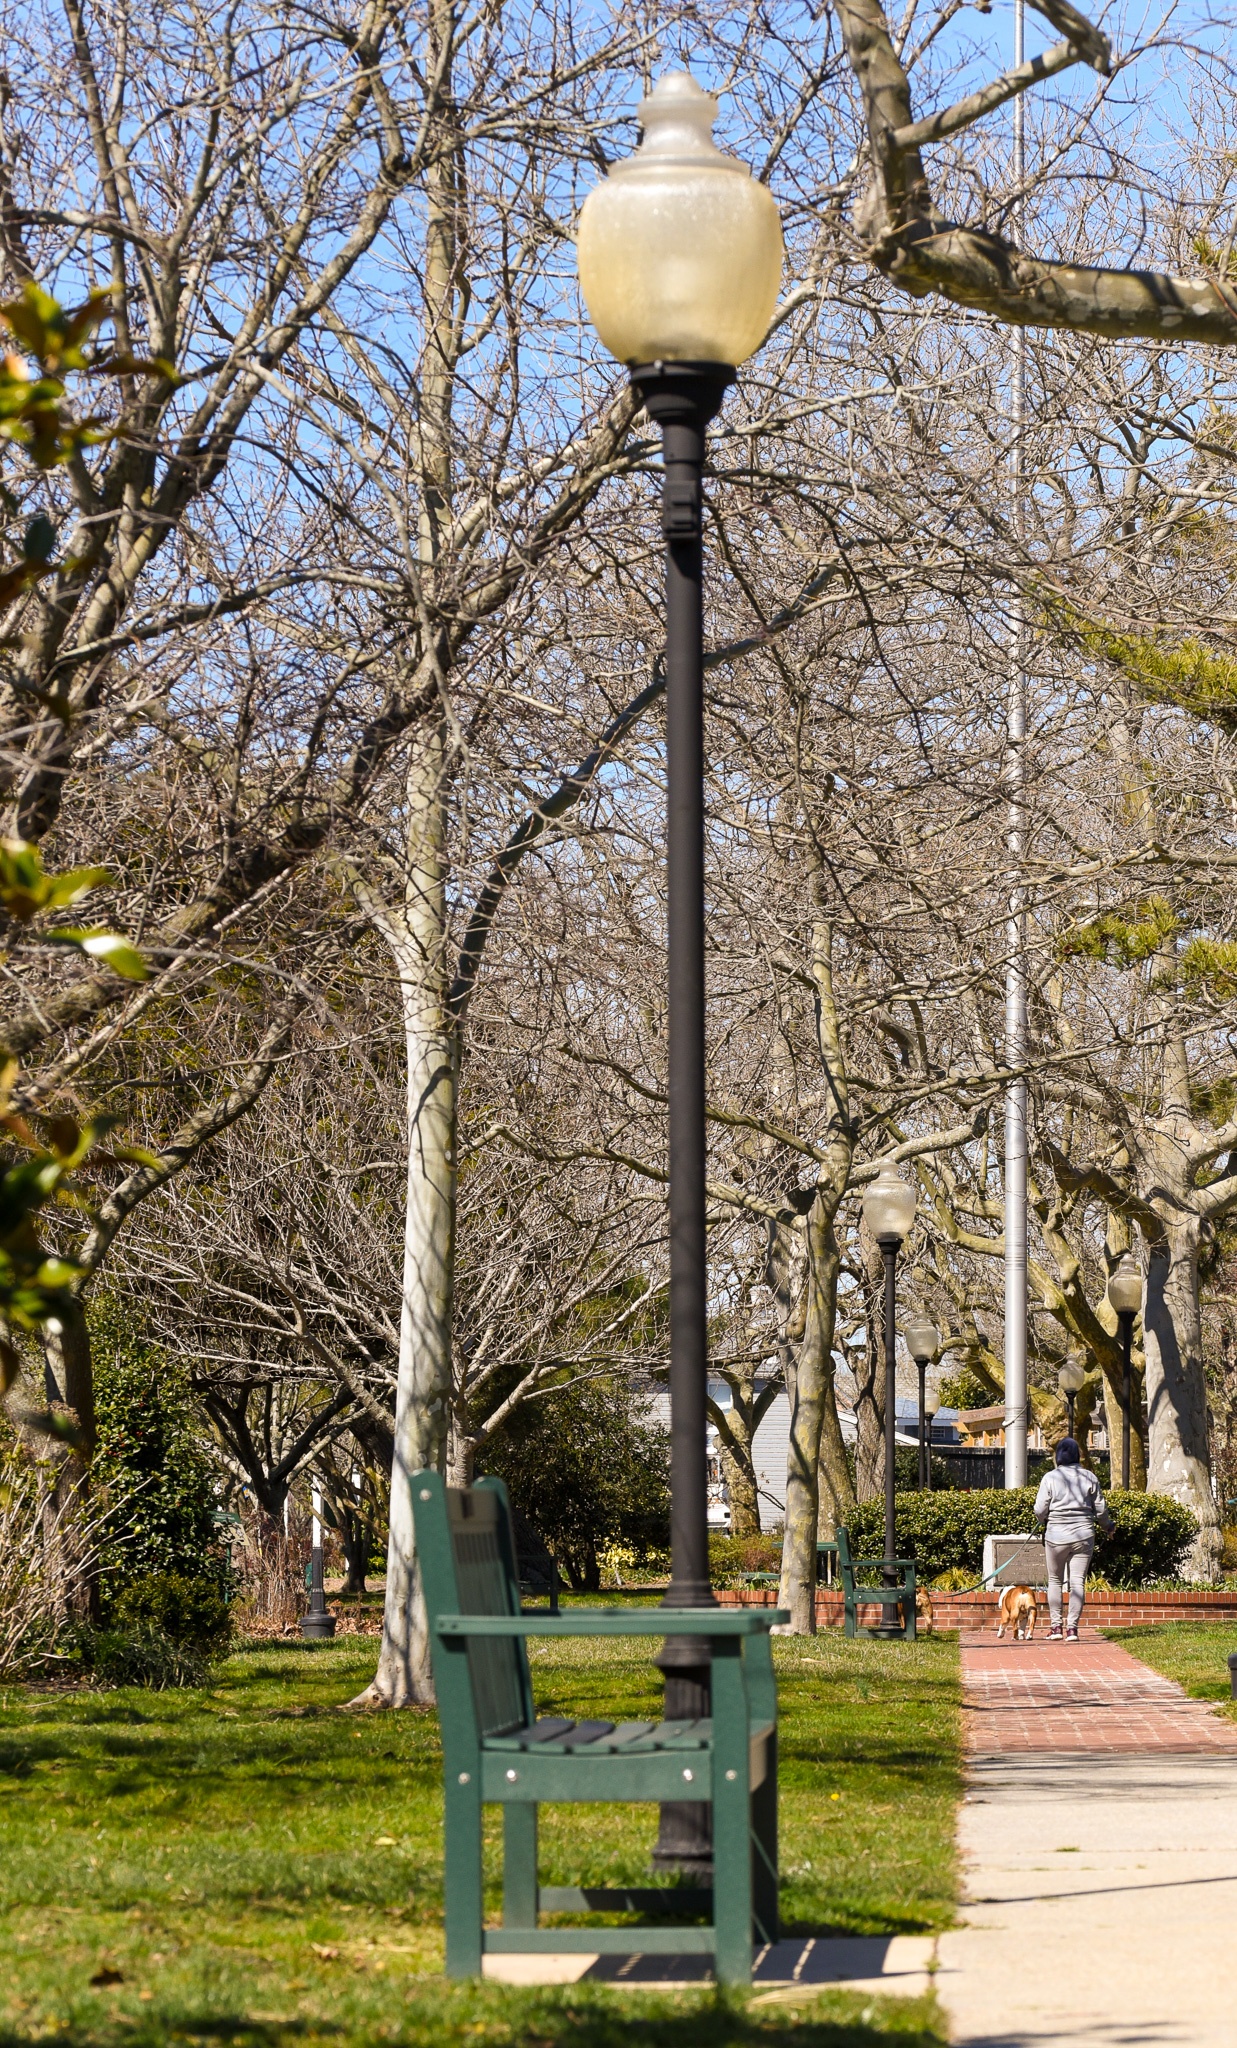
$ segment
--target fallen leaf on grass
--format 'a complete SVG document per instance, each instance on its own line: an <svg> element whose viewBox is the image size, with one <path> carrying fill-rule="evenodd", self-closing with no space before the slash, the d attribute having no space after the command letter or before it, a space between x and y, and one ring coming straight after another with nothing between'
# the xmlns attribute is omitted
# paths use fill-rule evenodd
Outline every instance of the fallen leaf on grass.
<svg viewBox="0 0 1237 2048"><path fill-rule="evenodd" d="M140 2001L147 2002L152 2001L154 1996L153 1992L148 1989L144 1989L138 1992L138 1997Z"/></svg>
<svg viewBox="0 0 1237 2048"><path fill-rule="evenodd" d="M102 1965L88 1981L91 1988L99 1988L113 1986L124 1982L123 1972L117 1968L107 1965Z"/></svg>
<svg viewBox="0 0 1237 2048"><path fill-rule="evenodd" d="M334 1946L315 1943L310 1944L313 1953L324 1961L332 1961L338 1959L340 1952L338 1947Z"/></svg>
<svg viewBox="0 0 1237 2048"><path fill-rule="evenodd" d="M374 1839L374 1846L397 1846L396 1839L385 1834Z"/></svg>

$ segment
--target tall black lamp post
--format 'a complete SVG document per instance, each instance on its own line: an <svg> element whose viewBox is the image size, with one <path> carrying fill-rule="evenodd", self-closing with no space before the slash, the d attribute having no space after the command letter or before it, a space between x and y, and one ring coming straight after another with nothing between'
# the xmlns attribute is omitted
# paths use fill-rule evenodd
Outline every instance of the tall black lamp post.
<svg viewBox="0 0 1237 2048"><path fill-rule="evenodd" d="M900 1177L893 1165L886 1163L864 1193L862 1204L864 1221L881 1250L884 1266L885 1431L885 1540L883 1580L888 1587L897 1586L895 1513L896 1467L896 1266L898 1254L915 1218L916 1190ZM896 1620L887 1606L877 1634L895 1636L901 1633Z"/></svg>
<svg viewBox="0 0 1237 2048"><path fill-rule="evenodd" d="M1066 1403L1068 1418L1068 1433L1073 1438L1075 1426L1075 1406L1076 1396L1084 1384L1085 1372L1076 1360L1068 1359L1058 1374L1058 1392Z"/></svg>
<svg viewBox="0 0 1237 2048"><path fill-rule="evenodd" d="M640 108L642 140L633 157L615 164L581 209L578 238L579 281L591 320L606 348L630 369L634 392L662 432L664 467L661 525L667 552L666 646L670 1244L671 1576L664 1603L669 1608L698 1608L713 1604L708 1561L706 1411L707 1337L703 757L702 481L706 430L740 364L761 344L776 304L784 256L780 220L771 193L711 140L718 104L685 73L664 75ZM692 1719L709 1713L707 1639L670 1636L657 1659L665 1674L665 1718ZM688 1873L706 1874L713 1860L706 1805L664 1804L655 1861Z"/></svg>
<svg viewBox="0 0 1237 2048"><path fill-rule="evenodd" d="M926 1472L926 1490L932 1491L931 1452L931 1436L932 1424L940 1406L940 1392L936 1389L928 1389L923 1401L923 1406L926 1419L927 1449Z"/></svg>
<svg viewBox="0 0 1237 2048"><path fill-rule="evenodd" d="M1141 1308L1143 1287L1141 1268L1131 1253L1127 1251L1110 1276L1107 1291L1109 1300L1118 1317L1122 1354L1122 1390L1121 1394L1122 1426L1121 1485L1128 1490L1130 1483L1131 1416L1131 1350L1134 1321Z"/></svg>
<svg viewBox="0 0 1237 2048"><path fill-rule="evenodd" d="M936 1354L940 1341L938 1329L926 1314L921 1311L910 1319L905 1328L906 1342L917 1367L918 1379L918 1490L928 1490L929 1458L926 1407L926 1373L928 1364Z"/></svg>

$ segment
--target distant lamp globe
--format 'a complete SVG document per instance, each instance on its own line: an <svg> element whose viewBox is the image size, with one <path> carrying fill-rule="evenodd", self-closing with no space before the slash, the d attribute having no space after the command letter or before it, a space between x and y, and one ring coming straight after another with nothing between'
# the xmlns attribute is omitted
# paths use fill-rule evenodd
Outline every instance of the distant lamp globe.
<svg viewBox="0 0 1237 2048"><path fill-rule="evenodd" d="M892 1163L886 1162L864 1192L862 1200L863 1220L877 1243L896 1242L899 1246L910 1232L916 1212L917 1200L914 1188L901 1177Z"/></svg>
<svg viewBox="0 0 1237 2048"><path fill-rule="evenodd" d="M903 1327L903 1334L912 1357L916 1362L929 1360L935 1355L940 1339L936 1326L926 1314L919 1312L908 1320Z"/></svg>
<svg viewBox="0 0 1237 2048"><path fill-rule="evenodd" d="M924 1411L929 1419L934 1418L939 1411L941 1404L940 1390L932 1387L925 1390Z"/></svg>
<svg viewBox="0 0 1237 2048"><path fill-rule="evenodd" d="M926 1372L929 1361L935 1354L940 1340L936 1326L921 1309L904 1324L903 1333L917 1368L918 1378L918 1486L921 1491L930 1486L929 1422L926 1389Z"/></svg>
<svg viewBox="0 0 1237 2048"><path fill-rule="evenodd" d="M738 366L761 345L777 302L784 257L781 222L773 195L736 159L716 147L711 135L719 104L686 73L668 73L661 78L640 108L642 140L634 155L618 162L586 199L579 220L577 250L580 285L593 326L609 352L627 365L682 362Z"/></svg>
<svg viewBox="0 0 1237 2048"><path fill-rule="evenodd" d="M1062 1367L1058 1376L1058 1390L1064 1396L1076 1396L1084 1384L1086 1376L1084 1369L1075 1359L1069 1359Z"/></svg>
<svg viewBox="0 0 1237 2048"><path fill-rule="evenodd" d="M1117 1315L1137 1315L1142 1305L1143 1279L1141 1268L1131 1254L1127 1252L1109 1278L1107 1289L1108 1300Z"/></svg>

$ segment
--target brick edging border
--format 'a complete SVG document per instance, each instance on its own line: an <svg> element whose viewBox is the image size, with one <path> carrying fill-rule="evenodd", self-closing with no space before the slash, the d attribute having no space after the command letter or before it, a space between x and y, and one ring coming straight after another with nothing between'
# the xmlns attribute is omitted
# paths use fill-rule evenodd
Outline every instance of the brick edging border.
<svg viewBox="0 0 1237 2048"><path fill-rule="evenodd" d="M1097 1589L1087 1595L1086 1612L1087 1623L1097 1628L1146 1625L1183 1620L1231 1620L1237 1627L1237 1589L1120 1591ZM933 1592L933 1621L937 1628L975 1627L995 1618L1000 1595L994 1590L964 1594ZM844 1618L841 1589L820 1588L816 1598L817 1627L841 1627ZM721 1605L776 1606L776 1590L759 1588L719 1589L716 1597Z"/></svg>

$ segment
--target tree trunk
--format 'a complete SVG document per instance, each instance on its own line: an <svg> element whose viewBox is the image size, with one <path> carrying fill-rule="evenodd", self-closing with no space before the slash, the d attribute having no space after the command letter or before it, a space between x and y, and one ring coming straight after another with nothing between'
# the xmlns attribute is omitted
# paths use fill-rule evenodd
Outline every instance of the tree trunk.
<svg viewBox="0 0 1237 2048"><path fill-rule="evenodd" d="M1211 1581L1217 1577L1222 1543L1218 1514L1211 1485L1198 1271L1200 1224L1194 1216L1181 1220L1164 1225L1162 1237L1150 1243L1144 1314L1144 1335L1149 1448L1148 1488L1179 1500L1198 1520L1200 1528L1186 1565L1192 1577Z"/></svg>
<svg viewBox="0 0 1237 2048"><path fill-rule="evenodd" d="M721 1449L723 1471L729 1495L731 1514L730 1534L745 1537L760 1535L761 1531L759 1500L749 1438L746 1443L746 1456L741 1443L739 1455L724 1442Z"/></svg>
<svg viewBox="0 0 1237 2048"><path fill-rule="evenodd" d="M84 1480L90 1459L96 1446L96 1422L91 1341L82 1303L74 1299L68 1303L54 1323L49 1323L43 1331L47 1399L61 1403L70 1413L77 1432L80 1449L74 1455L75 1479Z"/></svg>
<svg viewBox="0 0 1237 2048"><path fill-rule="evenodd" d="M371 1545L371 1535L367 1519L350 1509L344 1507L339 1520L339 1533L345 1561L345 1576L341 1591L343 1598L362 1598L366 1590L366 1577Z"/></svg>
<svg viewBox="0 0 1237 2048"><path fill-rule="evenodd" d="M819 1193L806 1218L808 1297L805 1327L795 1366L789 1438L786 1507L779 1604L791 1612L790 1633L815 1633L816 1549L819 1506L818 1491L822 1433L832 1372L832 1355L839 1256L831 1215Z"/></svg>
<svg viewBox="0 0 1237 2048"><path fill-rule="evenodd" d="M717 1429L723 1473L729 1494L731 1514L731 1534L735 1536L755 1536L761 1533L759 1498L754 1463L754 1438L759 1421L770 1403L764 1398L760 1401L758 1417L755 1393L755 1367L729 1367L722 1374L731 1391L731 1405L726 1409L710 1398L709 1413Z"/></svg>
<svg viewBox="0 0 1237 2048"><path fill-rule="evenodd" d="M454 1246L456 1214L456 1130L459 1035L450 1011L446 894L449 857L446 795L452 744L444 703L414 735L407 777L407 873L403 916L398 933L387 932L399 969L407 1059L408 1151L404 1260L382 1651L374 1682L357 1703L399 1707L430 1703L434 1698L424 1600L415 1554L411 1480L423 1469L441 1469L451 1421ZM440 616L439 567L452 510L453 402L460 258L462 158L452 84L455 20L453 0L431 0L427 24L431 69L437 85L433 124L437 146L425 183L425 330L419 378L419 485L417 541L424 654L429 654ZM434 658L443 690L448 659L445 637L440 635Z"/></svg>
<svg viewBox="0 0 1237 2048"><path fill-rule="evenodd" d="M848 1521L856 1505L856 1493L837 1411L834 1360L831 1352L827 1368L819 1468L818 1541L835 1542L838 1525Z"/></svg>
<svg viewBox="0 0 1237 2048"><path fill-rule="evenodd" d="M447 1008L445 928L445 785L448 741L444 720L425 726L406 779L409 804L409 878L402 926L385 929L399 968L407 1060L408 1142L404 1260L383 1640L376 1678L354 1705L401 1707L433 1702L426 1619L414 1545L412 1480L419 1471L442 1467L449 1420L452 1384L452 1303L456 1186L456 1040Z"/></svg>

